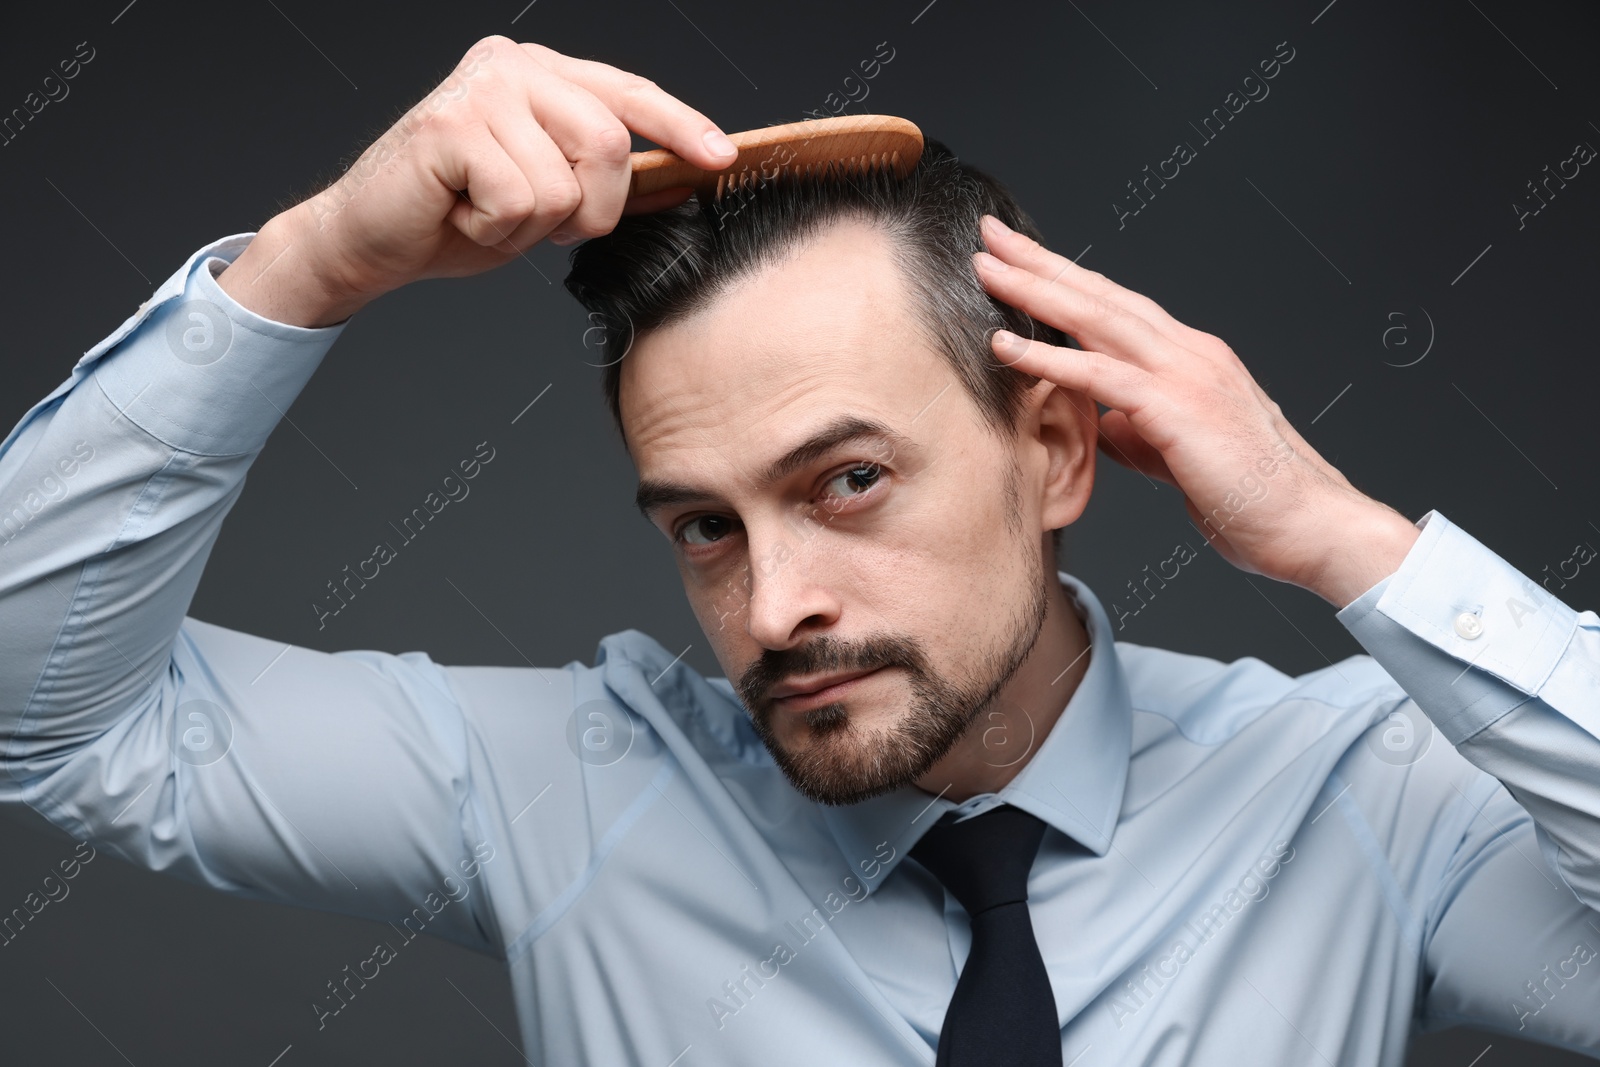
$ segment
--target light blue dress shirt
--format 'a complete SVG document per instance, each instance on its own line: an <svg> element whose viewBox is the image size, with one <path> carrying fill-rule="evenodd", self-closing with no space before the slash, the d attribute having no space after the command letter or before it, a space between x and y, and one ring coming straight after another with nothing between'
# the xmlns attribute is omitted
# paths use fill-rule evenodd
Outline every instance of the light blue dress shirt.
<svg viewBox="0 0 1600 1067"><path fill-rule="evenodd" d="M815 806L777 772L725 678L706 679L638 630L603 638L594 663L537 668L439 665L422 652L312 651L185 617L210 549L254 457L343 328L304 329L268 321L234 303L213 277L249 243L245 233L203 247L19 423L0 449L0 799L130 862L237 895L387 920L394 932L306 1007L326 1027L421 932L507 960L527 1056L537 1065L928 1065L970 939L966 914L907 853L952 802L911 787L850 807ZM1060 1018L1064 1062L1077 1065L1402 1064L1410 1031L1467 1023L1595 1054L1600 1038L1600 617L1570 608L1434 510L1401 567L1336 615L1368 652L1296 677L1249 656L1231 663L1118 641L1114 620L1082 581L1058 574L1091 635L1088 669L1060 719L1010 785L959 806L972 814L1003 800L1040 816L1048 826L1029 884L1031 911Z"/></svg>

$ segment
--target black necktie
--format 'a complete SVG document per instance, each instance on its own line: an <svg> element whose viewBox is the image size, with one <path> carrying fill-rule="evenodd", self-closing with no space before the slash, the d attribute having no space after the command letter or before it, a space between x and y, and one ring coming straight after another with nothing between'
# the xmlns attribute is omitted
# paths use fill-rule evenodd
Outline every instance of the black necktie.
<svg viewBox="0 0 1600 1067"><path fill-rule="evenodd" d="M908 853L937 877L969 914L972 931L971 948L957 983L941 1029L935 1067L978 1067L995 1063L1013 1067L1060 1067L1062 1060L1060 1031L1054 1000L1028 912L1026 882L1045 829L1043 821L1018 808L1003 804L977 816L955 823L956 812L947 812Z"/></svg>

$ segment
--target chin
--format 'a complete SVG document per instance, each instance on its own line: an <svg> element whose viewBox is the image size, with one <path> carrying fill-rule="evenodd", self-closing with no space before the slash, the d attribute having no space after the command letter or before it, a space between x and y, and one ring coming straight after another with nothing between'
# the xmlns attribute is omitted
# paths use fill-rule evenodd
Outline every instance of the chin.
<svg viewBox="0 0 1600 1067"><path fill-rule="evenodd" d="M778 767L796 790L814 802L833 806L853 804L900 788L919 779L943 752L912 745L896 727L912 715L908 708L879 703L867 705L841 701L799 713L788 713L793 719L782 736L763 738Z"/></svg>

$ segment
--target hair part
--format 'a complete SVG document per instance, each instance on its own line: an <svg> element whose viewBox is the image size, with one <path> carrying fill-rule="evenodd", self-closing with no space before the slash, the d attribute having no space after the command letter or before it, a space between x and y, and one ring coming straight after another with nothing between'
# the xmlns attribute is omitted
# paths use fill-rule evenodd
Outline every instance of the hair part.
<svg viewBox="0 0 1600 1067"><path fill-rule="evenodd" d="M830 225L861 220L884 231L911 296L914 319L925 340L943 356L979 410L986 428L1004 442L1015 436L1026 392L1040 380L997 361L988 338L998 327L1061 347L1077 347L1068 334L987 294L972 264L972 253L986 249L979 226L984 213L1043 243L1038 227L1001 183L955 156L943 143L928 137L918 163L904 180L888 171L846 175L834 169L800 179L787 175L702 201L697 194L673 208L649 214L623 216L613 230L574 247L564 285L589 313L590 333L599 332L604 396L625 449L628 445L620 407L621 364L637 335L673 324L709 307L747 277L785 258ZM1052 543L1059 548L1060 530L1055 530Z"/></svg>

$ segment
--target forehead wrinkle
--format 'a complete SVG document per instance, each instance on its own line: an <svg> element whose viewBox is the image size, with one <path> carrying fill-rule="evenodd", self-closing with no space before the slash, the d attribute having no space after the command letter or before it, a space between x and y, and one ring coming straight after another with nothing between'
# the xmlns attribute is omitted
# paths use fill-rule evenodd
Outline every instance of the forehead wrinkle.
<svg viewBox="0 0 1600 1067"><path fill-rule="evenodd" d="M714 458L725 463L728 469L720 476L744 488L760 488L762 476L784 452L767 455L765 445L773 439L786 437L779 428L805 422L805 413L790 419L781 419L782 414L821 395L829 374L819 368L807 369L772 391L763 400L760 418L747 419L747 426L739 426L735 435L711 440L705 425L689 421L674 404L674 409L706 444L701 447ZM696 446L670 443L669 434L656 437L656 449L664 451L685 450ZM675 478L663 478L652 475L642 482L675 482ZM868 403L866 407L872 421L883 422ZM839 397L860 406L859 397ZM743 410L754 410L754 403L748 403ZM753 462L740 462L751 456L758 458ZM830 352L821 356L824 360L835 355ZM706 493L707 499L718 494ZM671 404L669 396L661 398Z"/></svg>
<svg viewBox="0 0 1600 1067"><path fill-rule="evenodd" d="M658 387L652 386L651 391L658 401L671 408L679 425L709 442L709 428L701 422L688 417L673 399ZM635 436L635 448L642 450L644 444L651 440L648 423L644 432ZM659 440L662 436L671 436L672 428L670 424L665 431L658 430L655 436ZM641 419L649 414L648 409L641 414ZM669 445L663 446L669 449L674 446Z"/></svg>
<svg viewBox="0 0 1600 1067"><path fill-rule="evenodd" d="M782 415L820 392L823 385L849 386L848 375L873 363L878 338L896 337L897 348L924 347L914 312L893 237L876 227L866 226L870 250L864 257L858 220L841 220L787 255L750 274L741 286L658 331L669 351L647 353L650 359L690 353L709 319L722 319L718 332L728 334L725 314L778 328L751 332L735 328L734 336L753 354L719 382L697 357L697 376L709 378L706 386L691 392L676 388L671 377L663 379L670 395L652 383L652 400L637 414L635 461L643 459L652 441L662 451L699 449L716 460L756 453ZM842 241L841 252L801 263L816 245ZM662 372L658 367L645 372L636 364L630 377L634 388ZM798 290L781 277L790 270L800 271L805 284ZM862 407L859 390L843 389L840 398ZM751 363L759 363L767 373L751 377ZM742 388L730 389L726 383L741 380ZM937 351L923 354L938 360Z"/></svg>
<svg viewBox="0 0 1600 1067"><path fill-rule="evenodd" d="M691 419L669 395L654 387L652 391L659 400L673 409L679 425L663 429L658 425L636 435L637 446L642 456L646 444L668 451L699 447L719 459L743 456L757 450L771 438L774 422L788 423L783 414L820 394L831 378L849 372L850 353L826 351L804 359L797 373L786 376L788 380L759 389L759 398L741 402L736 390L717 396L706 390L690 392L685 395L704 402L703 407L713 409L700 419ZM759 416L746 419L716 419L715 406L730 402L738 411ZM681 433L679 426L694 433L699 440L698 445L672 441ZM763 385L759 380L751 382L752 387Z"/></svg>
<svg viewBox="0 0 1600 1067"><path fill-rule="evenodd" d="M767 489L814 465L817 461L850 446L872 441L888 445L893 450L920 451L914 440L880 419L853 413L839 413L813 428L801 439L784 447L779 454L749 474L735 474L741 480L759 490ZM647 518L653 518L655 513L677 505L717 499L719 495L713 490L652 477L643 477L636 491L636 505Z"/></svg>

